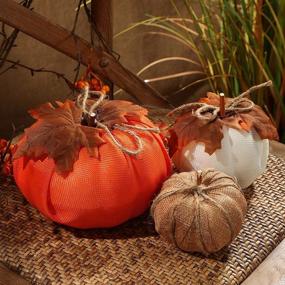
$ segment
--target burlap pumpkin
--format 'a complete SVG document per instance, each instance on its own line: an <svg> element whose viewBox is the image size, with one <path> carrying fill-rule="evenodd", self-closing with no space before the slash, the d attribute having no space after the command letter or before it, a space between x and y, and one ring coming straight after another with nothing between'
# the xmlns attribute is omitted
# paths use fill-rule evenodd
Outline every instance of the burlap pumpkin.
<svg viewBox="0 0 285 285"><path fill-rule="evenodd" d="M173 175L164 183L161 191L154 201L151 210L155 223L156 231L167 241L173 243L182 250L190 252L199 252L207 255L217 251L230 244L240 231L246 213L247 203L234 178L213 169L208 169L201 171L185 172Z"/></svg>

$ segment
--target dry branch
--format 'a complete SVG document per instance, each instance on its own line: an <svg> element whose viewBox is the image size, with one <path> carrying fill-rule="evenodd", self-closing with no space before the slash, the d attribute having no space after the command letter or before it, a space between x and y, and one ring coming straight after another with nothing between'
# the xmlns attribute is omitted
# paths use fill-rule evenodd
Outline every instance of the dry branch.
<svg viewBox="0 0 285 285"><path fill-rule="evenodd" d="M8 67L1 72L0 71L0 76L9 70L14 69L18 67L20 67L30 71L30 72L33 77L35 73L47 73L54 74L58 79L62 79L67 85L71 90L74 90L74 85L70 80L66 78L64 74L57 72L56 71L43 68L33 68L29 66L23 64L18 61L15 61L6 59L5 62L10 64ZM1 62L1 57L0 60Z"/></svg>
<svg viewBox="0 0 285 285"><path fill-rule="evenodd" d="M91 46L89 43L77 36L72 34L68 31L60 26L56 26L40 15L23 7L12 0L0 0L0 20L13 27L49 46L80 62L85 65L91 64L94 71L104 78L108 79L132 95L144 104L155 105L163 107L169 106L165 99L161 97L159 93L146 84L135 75L121 65L111 54Z"/></svg>

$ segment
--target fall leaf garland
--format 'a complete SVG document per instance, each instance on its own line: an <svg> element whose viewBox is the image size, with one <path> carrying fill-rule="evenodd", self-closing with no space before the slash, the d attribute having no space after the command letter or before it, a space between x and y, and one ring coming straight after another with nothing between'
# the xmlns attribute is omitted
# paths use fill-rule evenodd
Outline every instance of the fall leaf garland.
<svg viewBox="0 0 285 285"><path fill-rule="evenodd" d="M278 134L276 129L269 117L267 116L259 106L255 105L248 99L238 101L238 106L231 111L230 107L238 99L226 98L225 101L226 108L229 107L228 111L224 117L218 115L214 116L210 113L212 105L218 107L220 101L218 95L211 92L207 93L207 98L202 98L198 103L190 104L181 112L179 112L173 127L173 135L176 138L171 140L170 145L172 155L178 149L182 148L193 141L200 142L205 144L205 150L209 155L213 154L216 150L221 148L221 141L223 138L223 133L222 128L225 126L239 130L248 132L254 130L257 132L261 139L269 139L278 140ZM205 113L201 116L197 115L196 110L202 106L209 107L208 111L205 107ZM248 103L252 103L252 107L248 109ZM175 111L170 113L170 116L175 115ZM243 109L247 111L239 111ZM214 107L213 110L217 110Z"/></svg>
<svg viewBox="0 0 285 285"><path fill-rule="evenodd" d="M57 102L57 108L49 103L43 105L36 109L29 111L30 115L37 120L31 127L25 130L25 136L23 141L19 145L14 157L16 159L23 156L35 160L42 160L48 157L55 161L56 171L63 174L72 171L74 162L78 159L80 149L85 146L91 156L98 157L98 147L103 144L106 143L102 137L103 129L96 127L85 126L81 124L82 116L82 109L76 106L73 101L68 100L63 103ZM111 128L116 124L127 124L129 119L138 121L147 114L147 110L130 102L117 100L115 101L103 101L99 108L97 108L95 113L96 119ZM95 103L89 99L88 104Z"/></svg>

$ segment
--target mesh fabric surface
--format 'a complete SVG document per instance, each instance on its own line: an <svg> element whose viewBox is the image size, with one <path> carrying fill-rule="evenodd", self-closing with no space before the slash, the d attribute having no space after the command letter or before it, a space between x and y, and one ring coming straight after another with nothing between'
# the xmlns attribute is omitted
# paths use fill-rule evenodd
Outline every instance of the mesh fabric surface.
<svg viewBox="0 0 285 285"><path fill-rule="evenodd" d="M159 135L148 132L137 132L143 141L143 151L138 155L134 156L123 153L110 139L107 134L103 134L103 139L108 142L99 147L99 159L89 156L86 148L82 148L79 155L79 159L75 162L73 171L66 177L59 175L55 170L53 159L46 159L42 161L29 160L25 166L25 158L20 158L14 162L14 176L17 184L27 200L43 214L52 220L69 226L81 228L106 227L112 227L141 214L148 208L155 193L160 189L161 185L170 173L170 160ZM129 135L116 129L113 133L127 148L136 148L135 142Z"/></svg>

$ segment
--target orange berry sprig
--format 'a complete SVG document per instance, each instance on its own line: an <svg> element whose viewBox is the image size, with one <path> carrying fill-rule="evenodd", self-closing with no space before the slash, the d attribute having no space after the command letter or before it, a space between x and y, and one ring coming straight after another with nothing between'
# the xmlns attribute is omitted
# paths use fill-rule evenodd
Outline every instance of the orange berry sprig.
<svg viewBox="0 0 285 285"><path fill-rule="evenodd" d="M6 140L4 139L0 139L0 175L3 175L8 176L12 174L12 155L14 151L15 146Z"/></svg>
<svg viewBox="0 0 285 285"><path fill-rule="evenodd" d="M89 83L87 81L83 80L80 80L76 81L74 85L76 86L74 87L78 90L81 90L88 86L89 88Z"/></svg>
<svg viewBox="0 0 285 285"><path fill-rule="evenodd" d="M106 94L109 92L110 92L110 87L107 85L103 84L102 80L92 71L90 67L88 67L84 75L81 79L75 82L75 87L77 90L81 90L85 88L85 87L89 87L90 91L100 91Z"/></svg>

